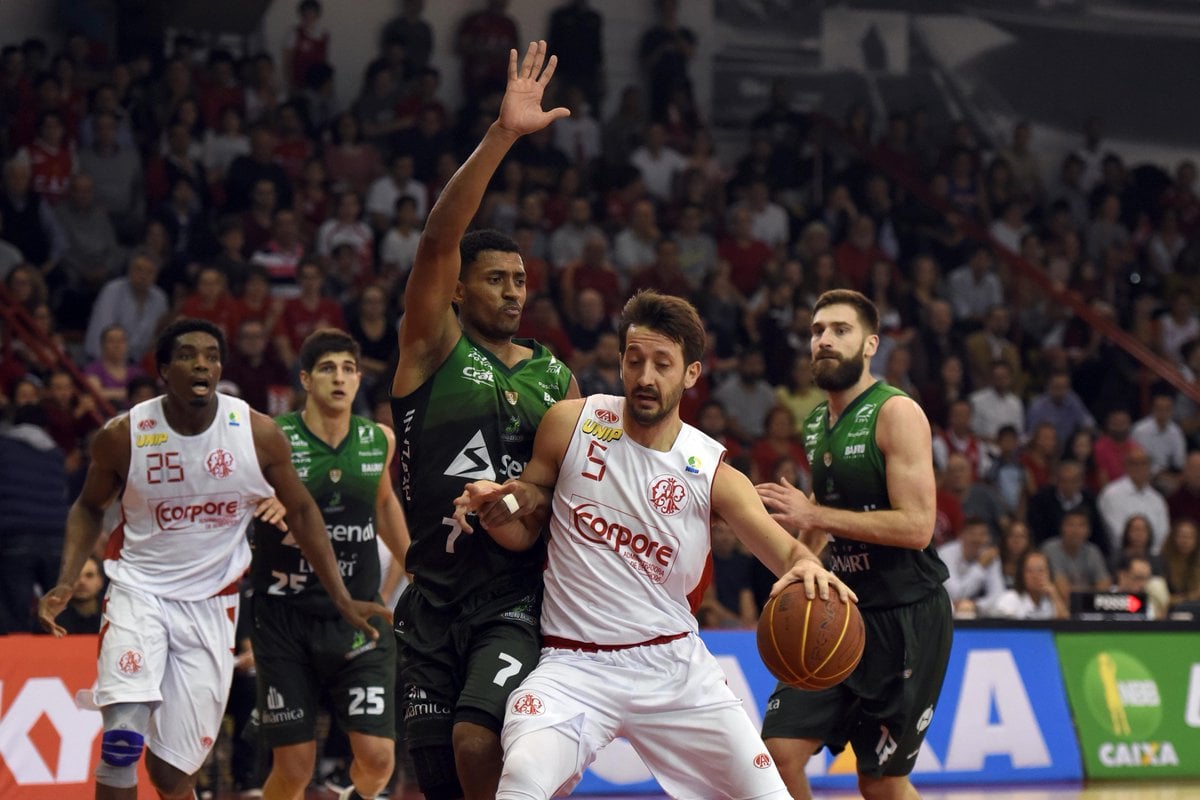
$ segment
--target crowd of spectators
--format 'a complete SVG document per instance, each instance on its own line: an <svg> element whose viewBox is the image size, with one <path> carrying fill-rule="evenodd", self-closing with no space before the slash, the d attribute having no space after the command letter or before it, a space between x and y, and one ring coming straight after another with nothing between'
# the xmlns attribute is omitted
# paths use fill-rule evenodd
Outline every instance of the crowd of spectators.
<svg viewBox="0 0 1200 800"><path fill-rule="evenodd" d="M511 234L523 249L529 291L521 333L547 343L574 369L585 392L620 391L614 318L630 292L649 287L694 300L710 333L704 376L682 399L683 417L726 444L730 460L757 481L784 479L808 487L808 465L795 433L821 398L808 363L809 308L821 291L842 286L865 292L879 307L883 326L874 374L916 397L934 425L933 457L939 476L937 543L950 567L960 613L1061 616L1068 591L1108 589L1145 572L1159 610L1200 600L1200 405L1161 381L1012 264L1018 258L1195 380L1200 379L1200 201L1195 164L1132 167L1105 143L1099 119L1088 120L1079 146L1061 159L1040 150L1030 125L1017 122L1007 142L980 141L966 121L935 131L924 108L891 109L882 121L854 103L833 129L794 107L781 80L732 145L716 148L689 79L698 40L671 0L662 0L637 49L642 82L606 88L603 8L572 0L552 10L544 36L560 59L551 100L573 114L516 145L487 192L475 223ZM104 402L119 410L156 392L151 347L156 331L176 315L203 317L221 326L232 344L222 387L275 414L295 405L297 345L317 326L343 326L364 347L364 413L386 396L404 290L426 214L499 107L509 48L521 46L520 33L503 0L488 0L464 14L449 44L462 62L461 106L452 110L430 57L438 41L415 0L384 28L355 98L338 99L320 3L304 1L281 54L230 53L180 34L160 52L119 52L78 32L51 43L32 38L0 48L0 268L6 305L26 311L38 335L29 341L4 325L0 353L3 459L55 458L62 502L50 502L0 480L5 575L28 575L20 585L5 579L4 627L28 630L29 591L46 581L64 516ZM706 624L747 625L762 599L762 579L723 541L715 586L701 615ZM919 199L914 184L934 194L940 208ZM614 91L612 115L601 115L607 90Z"/></svg>

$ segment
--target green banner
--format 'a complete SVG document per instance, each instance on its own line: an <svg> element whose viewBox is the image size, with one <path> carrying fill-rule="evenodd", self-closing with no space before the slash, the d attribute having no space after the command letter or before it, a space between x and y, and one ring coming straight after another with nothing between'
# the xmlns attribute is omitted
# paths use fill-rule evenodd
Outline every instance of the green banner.
<svg viewBox="0 0 1200 800"><path fill-rule="evenodd" d="M1200 633L1107 632L1103 633L1059 633L1056 641L1069 700L1084 757L1086 775L1090 778L1155 778L1200 775Z"/></svg>

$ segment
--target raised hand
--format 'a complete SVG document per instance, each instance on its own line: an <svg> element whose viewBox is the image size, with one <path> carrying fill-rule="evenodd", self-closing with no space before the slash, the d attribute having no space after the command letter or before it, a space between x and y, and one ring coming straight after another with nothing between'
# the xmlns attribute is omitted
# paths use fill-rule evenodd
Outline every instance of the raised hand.
<svg viewBox="0 0 1200 800"><path fill-rule="evenodd" d="M518 136L525 135L544 128L555 120L569 116L571 111L560 106L545 112L541 106L544 91L556 68L557 56L546 57L546 41L531 42L518 69L516 49L510 50L507 87L502 101L497 124L502 128Z"/></svg>

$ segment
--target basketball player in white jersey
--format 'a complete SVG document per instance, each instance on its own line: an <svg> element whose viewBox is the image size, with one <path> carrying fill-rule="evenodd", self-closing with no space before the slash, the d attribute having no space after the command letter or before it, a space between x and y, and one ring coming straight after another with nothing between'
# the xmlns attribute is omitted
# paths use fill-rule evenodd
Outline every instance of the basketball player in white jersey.
<svg viewBox="0 0 1200 800"><path fill-rule="evenodd" d="M111 583L105 601L95 700L103 715L101 758L96 770L97 800L136 799L136 764L145 747L148 774L161 797L171 800L193 797L195 778L217 735L230 687L238 597L236 584L251 560L245 529L254 515L290 530L343 617L372 638L378 635L369 618L391 616L380 604L353 601L344 587L320 512L291 465L289 443L270 417L252 411L243 400L216 393L226 346L222 332L206 320L181 319L166 328L158 339L155 358L167 393L137 405L96 434L84 487L69 512L59 584L40 601L39 619L55 636L64 633L53 621L69 600L77 576L96 543L105 508L120 494L122 521L109 540L104 566Z"/></svg>
<svg viewBox="0 0 1200 800"><path fill-rule="evenodd" d="M721 517L764 564L781 577L775 588L802 580L809 597L834 589L844 602L854 596L809 551L770 518L747 477L723 463L724 447L679 419L678 399L700 376L705 331L693 306L678 298L643 291L625 305L620 326L625 397L602 395L559 402L546 413L536 435L533 458L518 481L469 483L455 510L461 524L471 510L494 539L510 549L529 548L539 535L538 520L550 494L550 531L542 620L543 649L540 663L509 698L502 738L505 762L496 800L547 798L569 792L599 750L619 735L628 739L670 797L785 798L790 797L758 733L698 635L693 610L702 596L710 547L710 520Z"/></svg>

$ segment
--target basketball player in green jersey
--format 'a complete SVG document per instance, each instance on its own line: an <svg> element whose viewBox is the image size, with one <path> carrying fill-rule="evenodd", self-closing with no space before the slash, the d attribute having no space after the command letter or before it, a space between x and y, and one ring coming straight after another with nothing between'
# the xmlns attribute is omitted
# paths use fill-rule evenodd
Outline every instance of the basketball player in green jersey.
<svg viewBox="0 0 1200 800"><path fill-rule="evenodd" d="M374 643L340 620L323 588L311 578L312 569L286 533L262 524L256 528L252 569L255 620L252 641L258 678L258 718L265 741L273 748L273 767L262 791L268 800L300 800L313 773L316 754L315 729L323 695L327 693L340 725L348 734L354 758L349 769L353 784L340 797L373 799L387 783L393 771L395 731L395 640L385 628ZM292 464L322 512L343 581L354 599L378 601L381 578L377 536L403 564L410 537L387 470L396 449L393 431L350 412L361 381L359 343L341 330L323 329L312 333L299 348L300 378L307 395L303 410L278 416L276 422L290 442Z"/></svg>
<svg viewBox="0 0 1200 800"><path fill-rule="evenodd" d="M391 392L401 460L401 494L413 540L406 565L414 578L397 605L396 631L404 696L404 732L420 789L428 800L494 798L502 764L499 737L507 696L534 667L541 649L538 625L544 546L517 554L499 546L485 534L466 535L453 519L454 503L468 481L518 478L531 456L534 433L545 410L559 400L580 395L568 368L533 340L514 340L526 297L524 265L515 242L494 230L465 233L492 175L517 139L569 114L565 108L543 111L540 100L557 62L542 42L530 45L518 70L516 50L510 54L508 81L498 117L475 150L447 184L427 219L407 287L399 340L400 357ZM517 501L532 508L541 498L520 496Z"/></svg>
<svg viewBox="0 0 1200 800"><path fill-rule="evenodd" d="M816 382L829 396L804 420L804 443L812 468L814 500L786 483L759 485L759 494L776 519L818 553L825 545L827 566L857 594L867 633L863 659L845 683L816 693L780 686L771 698L763 724L763 736L794 799L807 800L812 797L805 773L806 761L823 746L838 754L849 741L855 751L861 795L869 800L896 800L919 797L909 779L940 692L952 643L952 611L943 583L948 573L931 544L936 509L929 423L919 405L899 390L874 380L868 368L878 346L879 313L869 299L854 291L836 290L821 294L815 305L811 330L811 352Z"/></svg>

